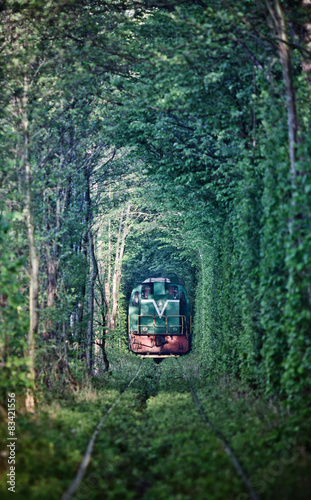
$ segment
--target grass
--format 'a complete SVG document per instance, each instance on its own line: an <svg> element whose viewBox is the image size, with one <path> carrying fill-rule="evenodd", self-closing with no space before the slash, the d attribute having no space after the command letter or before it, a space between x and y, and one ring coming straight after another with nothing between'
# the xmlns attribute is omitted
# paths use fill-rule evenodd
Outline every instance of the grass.
<svg viewBox="0 0 311 500"><path fill-rule="evenodd" d="M78 500L116 499L171 500L205 499L214 500L247 499L248 495L220 442L198 413L175 360L169 359L156 366L152 360L145 360L142 371L105 422L95 444L92 460L82 483L74 498ZM288 413L281 405L258 396L249 388L225 377L212 384L203 380L193 358L185 357L182 362L196 389L199 400L207 415L230 443L263 499L308 500L310 488L310 465L309 428L301 416ZM97 423L123 390L138 368L140 359L130 356L120 361L111 375L95 378L80 391L59 396L53 391L41 395L40 409L34 418L20 414L17 419L17 459L16 470L17 486L14 499L49 500L60 499L74 477L88 442ZM2 446L0 490L2 499L10 498L6 486L6 423L0 426L0 441Z"/></svg>

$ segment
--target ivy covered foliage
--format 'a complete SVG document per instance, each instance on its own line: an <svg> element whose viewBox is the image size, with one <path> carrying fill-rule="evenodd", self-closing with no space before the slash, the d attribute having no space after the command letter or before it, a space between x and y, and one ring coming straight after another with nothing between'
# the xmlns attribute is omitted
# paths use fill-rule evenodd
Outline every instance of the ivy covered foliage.
<svg viewBox="0 0 311 500"><path fill-rule="evenodd" d="M27 305L23 292L26 287L26 277L23 269L24 259L15 255L15 239L18 235L12 231L12 225L15 221L17 225L21 215L17 213L10 214L6 211L3 211L0 221L0 287L1 291L0 296L0 305L2 312L0 319L0 326L2 333L0 348L0 378L1 400L5 402L7 393L15 390L18 392L23 390L27 385L27 358L24 358L23 351L26 346L27 331L28 327L27 316Z"/></svg>
<svg viewBox="0 0 311 500"><path fill-rule="evenodd" d="M119 128L147 167L148 172L163 189L160 203L168 204L182 215L170 228L173 240L176 226L180 238L177 246L196 267L198 277L195 325L197 346L207 373L216 377L224 373L234 373L262 388L269 394L281 394L293 402L309 394L311 360L310 331L311 309L310 286L310 197L311 181L309 165L310 147L310 93L308 29L306 23L309 9L278 2L264 8L248 1L239 2L239 10L228 2L217 1L206 4L199 2L166 6L155 11L135 30L136 49L140 48L135 67L138 77L134 80L117 78L120 100L123 96ZM278 36L282 36L289 48L285 64ZM294 119L295 131L290 130ZM293 107L291 116L290 99Z"/></svg>
<svg viewBox="0 0 311 500"><path fill-rule="evenodd" d="M0 158L0 414L6 424L0 426L0 439L6 451L7 427L7 393L15 392L21 434L18 461L21 473L18 493L23 497L42 498L51 494L59 498L76 470L92 427L122 391L139 360L128 353L127 308L131 289L149 277L167 276L185 285L192 307L193 322L192 351L182 359L196 387L200 402L245 463L247 472L264 485L263 498L306 498L310 490L307 483L309 460L311 354L311 60L310 1L277 0L179 0L16 0L0 2ZM168 359L159 372L150 362L143 379L132 388L115 422L108 423L91 466L99 487L84 493L89 498L171 498L177 490L182 498L200 497L209 489L212 498L246 497L242 486L209 429L196 423L190 395ZM0 486L6 487L7 453L0 453ZM287 476L272 473L275 456ZM106 451L105 469L100 477L96 475ZM149 467L143 480L143 457ZM184 413L191 424L184 430ZM188 470L194 479L183 480Z"/></svg>
<svg viewBox="0 0 311 500"><path fill-rule="evenodd" d="M281 397L294 407L309 398L311 361L310 328L311 323L310 150L310 50L309 4L276 0L260 4L252 0L242 0L238 6L227 0L179 2L62 1L28 2L18 1L1 5L2 45L1 148L3 158L1 220L1 320L2 324L1 361L8 384L17 384L22 395L40 379L50 388L56 371L64 386L74 379L70 369L78 365L92 373L110 369L107 351L115 344L126 349L126 301L132 286L149 275L178 275L189 290L194 310L193 348L208 378L231 374L270 395ZM34 408L35 401L28 398L26 406ZM22 367L17 377L15 367Z"/></svg>

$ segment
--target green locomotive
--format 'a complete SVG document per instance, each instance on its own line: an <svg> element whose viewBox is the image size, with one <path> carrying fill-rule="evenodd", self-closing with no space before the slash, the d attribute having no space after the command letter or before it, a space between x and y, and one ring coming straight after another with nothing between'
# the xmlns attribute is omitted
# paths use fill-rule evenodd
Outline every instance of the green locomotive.
<svg viewBox="0 0 311 500"><path fill-rule="evenodd" d="M129 306L129 349L133 352L141 355L158 358L187 353L190 348L191 325L190 306L185 288L178 284L173 283L167 278L149 278L132 290Z"/></svg>

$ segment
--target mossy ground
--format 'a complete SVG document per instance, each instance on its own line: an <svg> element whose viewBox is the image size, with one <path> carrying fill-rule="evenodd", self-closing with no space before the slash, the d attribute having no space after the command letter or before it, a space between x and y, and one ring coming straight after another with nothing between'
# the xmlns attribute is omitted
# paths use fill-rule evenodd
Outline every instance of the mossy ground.
<svg viewBox="0 0 311 500"><path fill-rule="evenodd" d="M80 488L74 496L75 500L120 499L168 500L205 499L217 500L247 499L248 495L220 442L213 432L203 421L197 411L176 361L164 360L158 367L152 360L145 360L141 373L106 420L95 444L92 460ZM215 383L206 383L189 356L182 361L194 386L203 409L234 449L262 498L287 500L294 499L308 500L310 489L310 466L309 429L303 418L285 411L280 405L260 398L250 389L224 378ZM32 418L19 414L17 421L16 499L49 500L60 499L73 478L95 426L126 385L139 366L139 359L130 357L113 370L112 375L94 380L80 391L58 397L56 393L51 393L42 399L40 411ZM2 455L1 460L1 499L9 498L12 493L6 491L6 458L5 451L6 423L1 428Z"/></svg>

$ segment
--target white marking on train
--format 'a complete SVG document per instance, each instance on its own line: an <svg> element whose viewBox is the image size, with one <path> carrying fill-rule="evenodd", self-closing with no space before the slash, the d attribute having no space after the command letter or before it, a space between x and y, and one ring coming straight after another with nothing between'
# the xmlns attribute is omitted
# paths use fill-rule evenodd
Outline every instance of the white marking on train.
<svg viewBox="0 0 311 500"><path fill-rule="evenodd" d="M165 310L168 303L168 302L179 303L179 300L166 300L166 301L161 311L161 313L154 299L141 299L141 303L153 303L157 313L160 319L163 315Z"/></svg>

